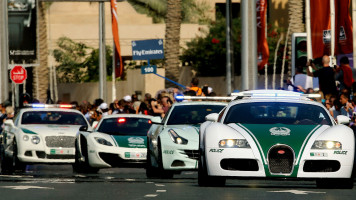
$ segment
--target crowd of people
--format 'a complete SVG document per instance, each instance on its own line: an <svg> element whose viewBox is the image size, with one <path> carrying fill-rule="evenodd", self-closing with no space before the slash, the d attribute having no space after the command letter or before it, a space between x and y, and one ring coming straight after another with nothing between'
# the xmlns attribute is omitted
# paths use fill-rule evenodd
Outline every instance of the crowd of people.
<svg viewBox="0 0 356 200"><path fill-rule="evenodd" d="M349 59L343 56L340 60L340 65L330 66L330 57L325 55L322 58L321 62L322 68L318 69L315 64L311 60L303 64L303 62L297 63L299 64L296 68L296 74L287 82L288 90L292 90L308 94L311 93L317 93L321 94L320 102L323 103L334 119L337 120L337 115L345 115L351 119L350 127L356 131L356 83L353 77L352 69L349 64ZM306 73L303 72L306 67Z"/></svg>

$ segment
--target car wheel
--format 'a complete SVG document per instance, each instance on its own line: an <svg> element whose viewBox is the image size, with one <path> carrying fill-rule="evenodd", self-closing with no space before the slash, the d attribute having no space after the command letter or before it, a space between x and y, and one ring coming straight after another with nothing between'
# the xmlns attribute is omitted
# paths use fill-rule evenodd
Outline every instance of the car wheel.
<svg viewBox="0 0 356 200"><path fill-rule="evenodd" d="M317 188L326 189L351 189L353 188L353 184L354 180L353 178L332 178L328 179L317 179L316 182Z"/></svg>
<svg viewBox="0 0 356 200"><path fill-rule="evenodd" d="M24 172L26 168L26 164L22 162L18 159L18 151L16 139L14 139L13 146L13 155L12 164L13 168L15 171Z"/></svg>
<svg viewBox="0 0 356 200"><path fill-rule="evenodd" d="M81 160L81 156L79 152L79 147L78 142L76 139L75 146L76 147L75 154L75 163L71 166L73 167L73 171L79 173L99 173L97 172L101 169L97 168L94 168L89 165L88 156L87 143L85 139L81 139L83 140L82 145L82 151L84 159L84 161Z"/></svg>
<svg viewBox="0 0 356 200"><path fill-rule="evenodd" d="M149 178L159 178L159 172L157 168L152 166L151 155L149 152L150 151L149 148L149 142L147 142L147 150L146 167L146 177Z"/></svg>
<svg viewBox="0 0 356 200"><path fill-rule="evenodd" d="M167 179L172 179L174 175L174 171L164 170L163 166L162 153L160 139L158 142L158 164L159 168L158 169L160 177L160 178Z"/></svg>
<svg viewBox="0 0 356 200"><path fill-rule="evenodd" d="M226 178L222 177L214 176L210 176L208 175L206 165L202 163L206 159L202 150L200 150L200 154L198 162L198 185L201 186L205 187L210 186L216 187L219 186L224 186L226 182Z"/></svg>
<svg viewBox="0 0 356 200"><path fill-rule="evenodd" d="M2 144L0 148L1 153L0 158L1 156L1 173L4 174L11 174L13 171L12 163L12 159L11 159L5 155L5 149L3 145Z"/></svg>

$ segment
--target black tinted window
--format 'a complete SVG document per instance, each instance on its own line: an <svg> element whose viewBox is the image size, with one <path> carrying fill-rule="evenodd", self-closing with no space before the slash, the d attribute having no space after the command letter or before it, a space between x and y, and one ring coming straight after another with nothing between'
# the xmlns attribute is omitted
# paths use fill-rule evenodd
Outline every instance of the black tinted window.
<svg viewBox="0 0 356 200"><path fill-rule="evenodd" d="M233 106L229 109L224 122L225 124L231 123L254 124L274 124L279 123L288 124L311 125L318 124L333 125L327 113L322 107L314 105L293 103L269 102L259 102L257 103L247 103L237 104Z"/></svg>
<svg viewBox="0 0 356 200"><path fill-rule="evenodd" d="M100 125L98 129L98 132L106 133L112 135L126 135L143 136L147 135L148 130L151 126L151 122L149 119L145 118L126 118L122 117L124 118L112 118L104 119Z"/></svg>
<svg viewBox="0 0 356 200"><path fill-rule="evenodd" d="M83 125L87 126L86 120L85 120L83 116L77 113L73 112L52 111L29 111L23 113L21 121L21 124L51 124L72 125Z"/></svg>
<svg viewBox="0 0 356 200"><path fill-rule="evenodd" d="M218 113L226 106L222 105L185 105L183 106L176 106L172 111L171 115L170 115L168 120L167 125L186 124L197 124L205 122L205 116L211 113Z"/></svg>

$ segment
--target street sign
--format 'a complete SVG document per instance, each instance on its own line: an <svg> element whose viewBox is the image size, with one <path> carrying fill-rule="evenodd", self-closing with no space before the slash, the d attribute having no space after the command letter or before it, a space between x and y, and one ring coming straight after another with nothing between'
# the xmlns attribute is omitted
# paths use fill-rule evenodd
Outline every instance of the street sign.
<svg viewBox="0 0 356 200"><path fill-rule="evenodd" d="M12 69L11 69L10 73L10 77L12 81L16 84L23 84L23 83L27 78L27 71L24 67L20 66L16 66Z"/></svg>
<svg viewBox="0 0 356 200"><path fill-rule="evenodd" d="M158 59L162 59L164 58L163 39L154 39L150 40L142 40L132 41L132 54L133 60L147 60Z"/></svg>
<svg viewBox="0 0 356 200"><path fill-rule="evenodd" d="M156 74L157 72L157 66L153 65L149 65L151 66L141 66L141 74L149 74L153 73Z"/></svg>

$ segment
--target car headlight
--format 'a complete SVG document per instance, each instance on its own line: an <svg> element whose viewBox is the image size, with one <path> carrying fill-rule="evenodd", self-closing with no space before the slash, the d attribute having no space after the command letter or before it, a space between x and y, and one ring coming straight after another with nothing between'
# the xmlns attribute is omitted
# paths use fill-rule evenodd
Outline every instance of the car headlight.
<svg viewBox="0 0 356 200"><path fill-rule="evenodd" d="M168 130L168 132L173 142L177 144L181 144L186 145L188 142L188 140L184 138L179 136L173 129L169 129L171 130Z"/></svg>
<svg viewBox="0 0 356 200"><path fill-rule="evenodd" d="M39 144L40 142L40 137L38 136L32 136L31 141L33 144Z"/></svg>
<svg viewBox="0 0 356 200"><path fill-rule="evenodd" d="M341 142L337 141L320 140L316 140L313 145L312 148L313 149L325 149L340 150L342 149L342 145Z"/></svg>
<svg viewBox="0 0 356 200"><path fill-rule="evenodd" d="M224 139L219 141L219 147L222 148L250 148L250 146L246 139Z"/></svg>
<svg viewBox="0 0 356 200"><path fill-rule="evenodd" d="M112 143L111 143L108 141L102 138L96 137L95 136L95 140L100 144L108 146L113 146Z"/></svg>

